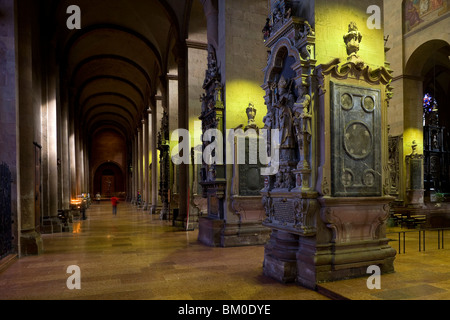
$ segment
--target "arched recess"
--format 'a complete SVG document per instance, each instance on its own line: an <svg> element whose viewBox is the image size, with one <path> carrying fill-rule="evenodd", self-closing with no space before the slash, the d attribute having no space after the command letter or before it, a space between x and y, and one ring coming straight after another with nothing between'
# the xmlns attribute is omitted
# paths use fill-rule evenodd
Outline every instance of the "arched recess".
<svg viewBox="0 0 450 320"><path fill-rule="evenodd" d="M109 198L115 196L125 199L126 185L126 178L124 173L120 165L114 162L107 162L100 165L95 171L93 179L93 186L92 190L94 190L95 194L100 193L103 198Z"/></svg>
<svg viewBox="0 0 450 320"><path fill-rule="evenodd" d="M450 44L444 40L434 39L426 42L417 47L408 59L405 66L404 87L404 150L406 155L411 154L413 141L418 145L418 152L424 154L424 185L426 200L431 189L444 192L450 192L449 184L450 178L449 166L450 160L448 155L450 144L450 62ZM434 97L438 103L438 121L431 123L424 118L424 97L427 93Z"/></svg>
<svg viewBox="0 0 450 320"><path fill-rule="evenodd" d="M287 79L300 79L300 83L296 83L301 85L300 55L298 51L292 44L290 40L286 38L281 38L272 50L271 56L269 60L268 66L265 71L265 84L276 82L280 79L276 79L279 75L283 75Z"/></svg>

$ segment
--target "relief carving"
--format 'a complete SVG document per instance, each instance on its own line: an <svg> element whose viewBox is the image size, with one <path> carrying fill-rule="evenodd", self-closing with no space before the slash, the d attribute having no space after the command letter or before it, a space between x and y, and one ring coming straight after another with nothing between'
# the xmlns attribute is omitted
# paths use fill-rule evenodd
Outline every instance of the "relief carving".
<svg viewBox="0 0 450 320"><path fill-rule="evenodd" d="M272 139L270 130L279 129L279 151L278 171L273 175L264 178L263 203L268 218L265 222L266 226L284 229L294 233L304 235L313 233L312 222L318 211L317 206L311 205L318 196L317 192L313 191L315 187L311 177L314 170L311 164L311 149L314 139L314 104L312 82L315 59L315 33L313 27L305 20L292 16L291 1L274 1L271 12L265 28L265 35L270 35L266 42L266 46L270 49L268 64L265 70L265 82L262 88L266 91L265 102L267 109L267 113L264 118L264 138L267 142L268 155L272 157Z"/></svg>
<svg viewBox="0 0 450 320"><path fill-rule="evenodd" d="M358 69L362 69L365 64L363 60L359 57L358 53L360 49L360 44L363 37L357 26L355 22L351 22L348 27L348 33L344 35L344 41L346 45L347 51L348 56L347 61L355 64Z"/></svg>

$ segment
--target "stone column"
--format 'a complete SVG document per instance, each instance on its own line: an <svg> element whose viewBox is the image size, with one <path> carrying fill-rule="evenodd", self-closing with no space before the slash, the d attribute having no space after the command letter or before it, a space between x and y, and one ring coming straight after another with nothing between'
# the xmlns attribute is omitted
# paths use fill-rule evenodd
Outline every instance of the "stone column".
<svg viewBox="0 0 450 320"><path fill-rule="evenodd" d="M56 71L51 68L47 75L48 79L47 84L47 93L46 118L47 122L46 131L46 172L47 174L45 178L48 182L43 186L46 194L43 201L47 203L47 209L43 216L44 219L42 232L53 233L57 233L62 231L61 221L57 218L58 212L58 184L58 139L56 93Z"/></svg>
<svg viewBox="0 0 450 320"><path fill-rule="evenodd" d="M404 143L403 147L406 155L410 149L412 152L412 157L405 156L404 162L407 166L407 170L405 176L405 198L407 206L420 207L424 205L424 182L423 167L415 166L416 163L423 162L423 152L424 148L423 141L423 99L424 95L423 90L423 83L422 79L412 76L404 76L403 82L404 92L403 102L404 104ZM409 171L412 167L413 172Z"/></svg>
<svg viewBox="0 0 450 320"><path fill-rule="evenodd" d="M133 175L134 195L133 193L134 204L138 205L137 204L137 197L139 185L139 176L138 157L139 152L138 145L138 133L136 132L134 136L134 146L133 163L133 167L134 167L133 171Z"/></svg>
<svg viewBox="0 0 450 320"><path fill-rule="evenodd" d="M131 202L134 206L136 199L136 190L135 186L136 172L135 159L136 161L136 147L135 136L131 136L131 166L132 168L130 185L131 191L131 197L130 195Z"/></svg>
<svg viewBox="0 0 450 320"><path fill-rule="evenodd" d="M154 106L152 112L149 116L151 119L151 134L151 138L152 160L152 165L151 169L152 173L151 175L152 181L152 199L151 214L156 214L158 203L158 165L157 142L157 113L156 106Z"/></svg>
<svg viewBox="0 0 450 320"><path fill-rule="evenodd" d="M18 71L17 75L18 83L18 104L17 125L18 135L17 146L19 151L18 188L18 209L20 225L19 228L20 237L19 242L19 252L21 256L40 254L43 248L43 244L39 229L40 222L36 220L36 197L40 197L40 194L36 192L36 165L38 160L36 158L36 144L38 136L35 134L39 132L40 124L40 96L37 89L39 88L38 83L34 83L35 79L34 74L36 71L33 59L33 36L36 34L33 32L34 10L36 6L33 1L26 0L18 4L18 11L17 15L18 23L17 33L18 39L17 46L18 58Z"/></svg>
<svg viewBox="0 0 450 320"><path fill-rule="evenodd" d="M187 52L186 45L183 43L178 45L177 52L178 74L178 96L179 100L178 107L178 123L179 129L189 129L188 122L188 113L187 90L187 81L186 58ZM189 206L188 201L189 179L189 164L181 164L179 167L179 213L175 222L175 226L186 229L188 222L186 219L188 218L188 210Z"/></svg>
<svg viewBox="0 0 450 320"><path fill-rule="evenodd" d="M75 200L77 197L77 176L76 178L77 168L76 141L76 137L74 120L73 115L74 117L74 113L73 109L69 111L71 115L69 117L69 144L70 178L70 194L71 200Z"/></svg>
<svg viewBox="0 0 450 320"><path fill-rule="evenodd" d="M15 34L14 12L15 5L15 1L11 0L2 1L2 36L0 39L0 127L0 164L5 163L10 169L13 180L11 184L11 211L13 223L12 227L14 239L12 241L15 253L17 252L16 248L17 246L19 225L18 212L18 200L17 196L18 182L18 171L17 156L18 152L17 139L17 129L18 115L17 110L18 106L17 101L18 97L17 92L18 89L16 81L16 70L18 63L15 52L16 50L15 42L17 38Z"/></svg>
<svg viewBox="0 0 450 320"><path fill-rule="evenodd" d="M143 167L143 190L142 194L143 200L143 210L148 210L149 196L148 198L149 182L149 139L148 124L146 119L143 119L142 122L143 128L142 126L143 146L143 162L144 160Z"/></svg>
<svg viewBox="0 0 450 320"><path fill-rule="evenodd" d="M79 123L78 119L74 121L75 144L75 148L76 174L76 192L77 196L82 194L84 192L83 187L84 166L83 161L82 155L83 151L80 134Z"/></svg>
<svg viewBox="0 0 450 320"><path fill-rule="evenodd" d="M151 116L152 112L151 107L150 105L147 111L147 119L148 127L147 125L148 132L147 136L148 142L148 151L147 170L148 168L147 180L148 184L147 185L147 193L148 205L147 210L149 210L151 215L151 210L153 202L152 201L152 118Z"/></svg>
<svg viewBox="0 0 450 320"><path fill-rule="evenodd" d="M68 104L67 100L61 99L62 103L61 120L60 138L61 154L61 178L62 204L62 208L67 214L70 209L70 198L71 200L70 187L71 184L70 179L70 167L69 144L69 120Z"/></svg>
<svg viewBox="0 0 450 320"><path fill-rule="evenodd" d="M143 133L141 128L137 128L138 134L138 160L137 162L138 166L138 170L137 175L138 173L138 192L140 193L141 197L141 201L140 208L142 205L142 201L143 201L142 197L143 193L143 144L142 137Z"/></svg>

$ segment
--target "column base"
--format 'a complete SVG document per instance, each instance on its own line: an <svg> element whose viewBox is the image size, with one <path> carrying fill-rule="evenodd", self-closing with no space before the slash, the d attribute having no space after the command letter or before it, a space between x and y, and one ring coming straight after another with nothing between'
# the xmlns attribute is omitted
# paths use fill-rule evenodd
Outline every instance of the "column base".
<svg viewBox="0 0 450 320"><path fill-rule="evenodd" d="M295 282L296 278L297 268L297 261L284 261L276 258L269 255L266 255L264 259L263 268L263 275L269 277L282 283L290 283Z"/></svg>
<svg viewBox="0 0 450 320"><path fill-rule="evenodd" d="M394 265L396 250L392 248L388 245L388 239L380 240L355 242L350 244L340 244L316 245L307 241L300 241L300 248L297 254L297 283L304 287L315 290L318 284L322 283L369 276L367 272L368 267L374 265L380 267L382 275L395 272Z"/></svg>
<svg viewBox="0 0 450 320"><path fill-rule="evenodd" d="M36 232L32 231L34 232L23 232L20 237L20 252L21 256L23 256L40 255L43 251L43 241L40 234Z"/></svg>
<svg viewBox="0 0 450 320"><path fill-rule="evenodd" d="M60 219L56 217L44 217L43 219L43 223L41 227L41 232L42 234L46 234L61 233L63 230L63 226Z"/></svg>
<svg viewBox="0 0 450 320"><path fill-rule="evenodd" d="M207 217L199 217L199 234L198 238L200 242L208 246L217 247L235 247L261 245L266 244L270 236L271 230L262 226L260 222L247 222L243 223L235 222L227 222L223 220L215 219Z"/></svg>
<svg viewBox="0 0 450 320"><path fill-rule="evenodd" d="M424 194L425 190L421 189L422 190L408 190L406 194L407 198L407 206L411 208L421 208L425 207L424 200Z"/></svg>
<svg viewBox="0 0 450 320"><path fill-rule="evenodd" d="M295 282L297 275L297 267L296 254L298 247L299 236L297 235L275 229L273 229L270 239L267 243L265 247L263 270L263 274L282 283L286 283Z"/></svg>

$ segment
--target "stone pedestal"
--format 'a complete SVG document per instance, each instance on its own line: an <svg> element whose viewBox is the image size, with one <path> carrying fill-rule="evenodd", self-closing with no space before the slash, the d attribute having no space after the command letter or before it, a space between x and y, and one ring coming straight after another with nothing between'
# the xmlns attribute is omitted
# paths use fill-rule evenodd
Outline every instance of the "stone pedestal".
<svg viewBox="0 0 450 320"><path fill-rule="evenodd" d="M261 245L266 243L269 237L270 229L263 227L260 222L243 222L245 223L233 222L229 223L223 220L216 219L209 217L199 217L199 235L198 237L199 241L206 245L213 247L234 247L256 245Z"/></svg>
<svg viewBox="0 0 450 320"><path fill-rule="evenodd" d="M372 265L380 266L382 274L394 272L394 268L393 264L396 253L388 244L388 239L359 241L349 243L333 244L324 244L320 245L314 242L313 239L303 239L300 243L299 249L297 253L297 276L296 280L298 284L311 289L316 289L317 285L321 283L340 280L367 276L367 268Z"/></svg>
<svg viewBox="0 0 450 320"><path fill-rule="evenodd" d="M406 170L407 174L406 185L407 189L406 194L407 200L406 202L408 207L417 208L424 207L424 195L425 191L424 186L424 156L416 153L416 148L417 146L415 142L413 142L413 150L411 154L406 157Z"/></svg>
<svg viewBox="0 0 450 320"><path fill-rule="evenodd" d="M299 236L291 233L274 229L267 244L266 243L265 250L263 271L265 275L284 283L295 282L297 275L297 253L299 246Z"/></svg>
<svg viewBox="0 0 450 320"><path fill-rule="evenodd" d="M383 66L374 69L358 55L359 46L363 36L355 23L349 21L347 34L343 35L347 49L348 58L343 62L337 58L326 64L317 64L316 47L318 39L325 40L324 34L319 36L308 22L295 16L300 12L302 4L286 1L280 1L273 4L269 17L274 23L269 31L266 45L270 50L263 88L266 93L265 99L268 111L265 121L267 129L279 129L281 141L271 141L279 151L279 171L266 178L265 188L261 192L266 215L264 225L272 229L270 241L265 247L264 274L282 282L296 282L305 287L316 289L318 284L325 282L367 276L367 267L374 265L379 266L383 273L393 272L396 251L389 246L385 229L390 210L389 203L395 199L389 196L390 192L388 162L387 108L390 91L391 72ZM326 43L320 43L322 49Z"/></svg>
<svg viewBox="0 0 450 320"><path fill-rule="evenodd" d="M224 226L224 220L215 219L207 217L199 217L199 231L198 240L205 245L213 247L220 247L222 242L221 237L222 230Z"/></svg>
<svg viewBox="0 0 450 320"><path fill-rule="evenodd" d="M20 252L22 256L39 255L43 252L43 241L40 234L34 231L28 232L22 231L20 238Z"/></svg>
<svg viewBox="0 0 450 320"><path fill-rule="evenodd" d="M42 234L46 234L61 233L63 230L63 226L60 219L56 217L45 217L44 216L43 221L41 228L41 232Z"/></svg>

